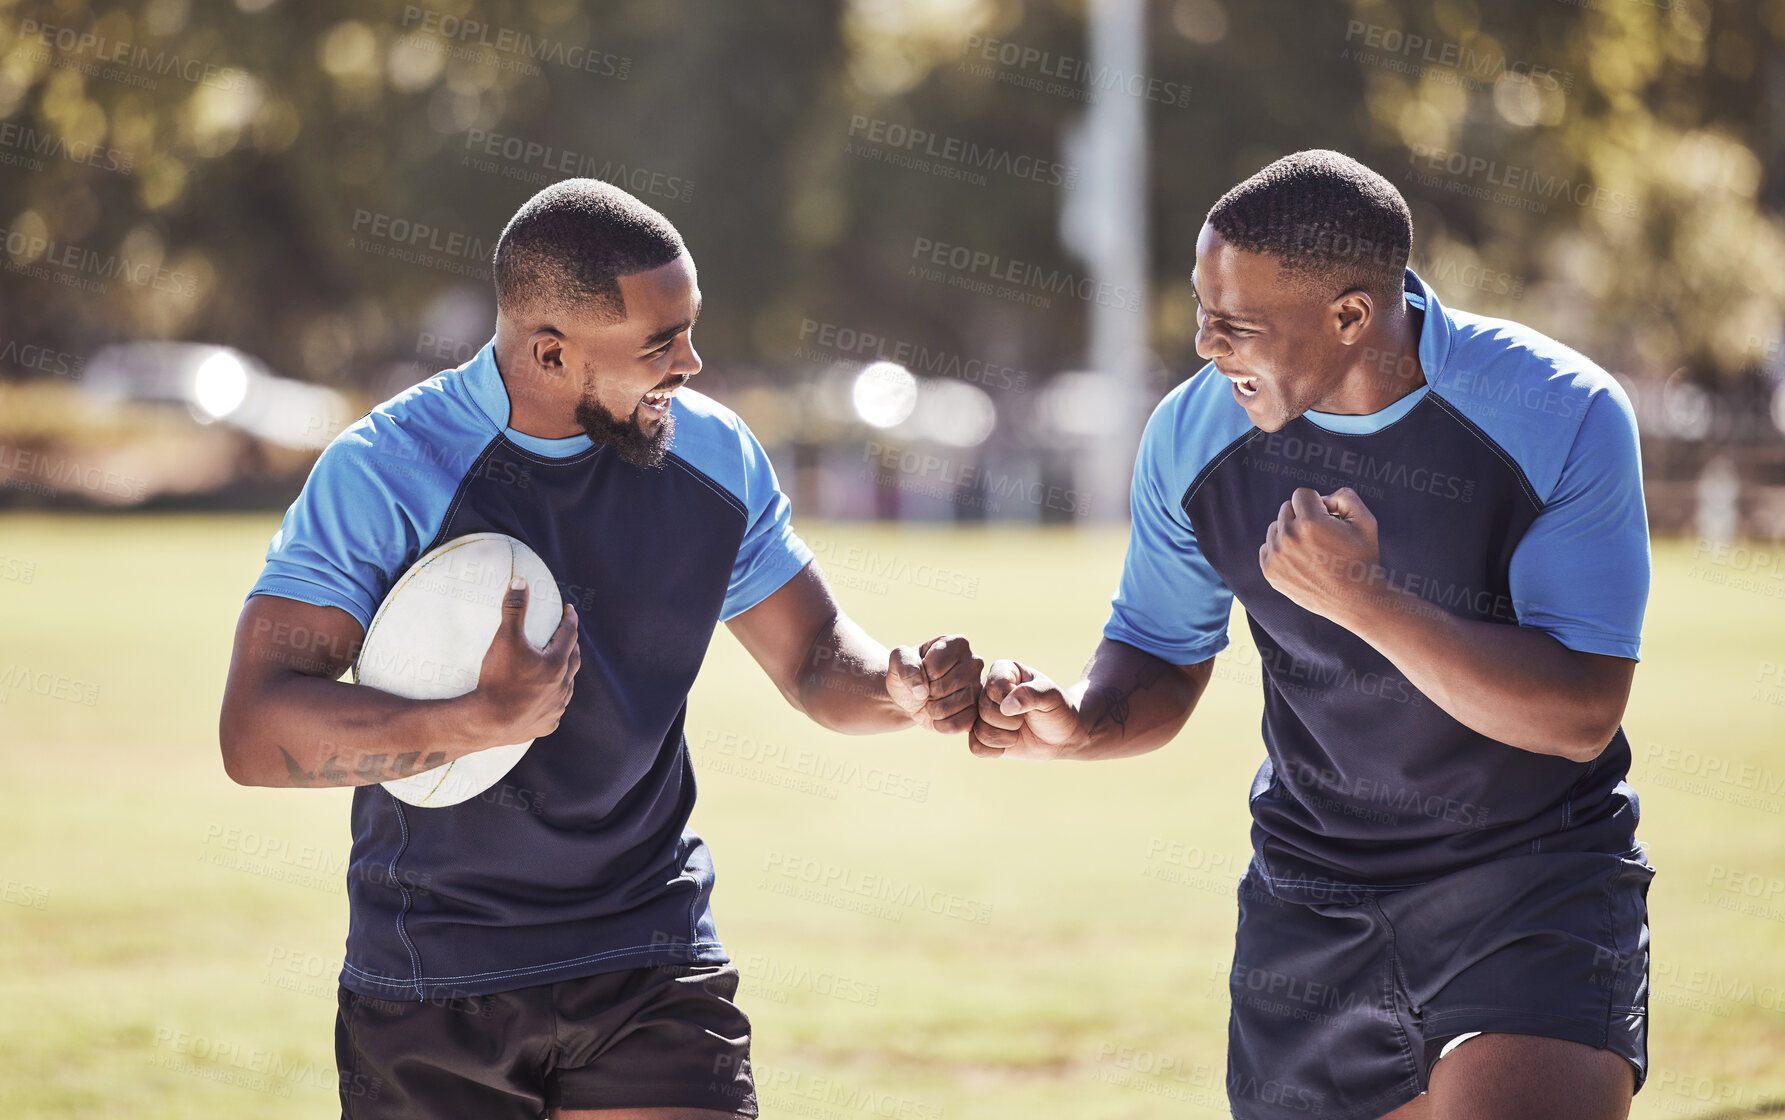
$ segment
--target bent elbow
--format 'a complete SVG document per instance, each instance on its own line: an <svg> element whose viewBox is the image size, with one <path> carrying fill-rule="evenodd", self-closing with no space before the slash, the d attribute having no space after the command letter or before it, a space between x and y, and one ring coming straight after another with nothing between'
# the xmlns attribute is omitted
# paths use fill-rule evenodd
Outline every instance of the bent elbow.
<svg viewBox="0 0 1785 1120"><path fill-rule="evenodd" d="M1559 731L1567 739L1560 753L1574 762L1592 763L1619 737L1621 724L1628 703L1634 667L1634 661L1602 655L1574 654L1581 669L1556 697L1565 718L1557 721L1567 730Z"/></svg>
<svg viewBox="0 0 1785 1120"><path fill-rule="evenodd" d="M1608 725L1602 720L1596 720L1560 746L1558 753L1574 762L1589 763L1597 759L1617 736L1621 719L1621 712L1619 717L1612 719Z"/></svg>
<svg viewBox="0 0 1785 1120"><path fill-rule="evenodd" d="M231 740L223 738L220 743L223 767L225 773L234 784L245 786L253 786L262 784L254 779L251 767L247 765L244 752Z"/></svg>
<svg viewBox="0 0 1785 1120"><path fill-rule="evenodd" d="M1594 746L1592 740L1579 740L1571 744L1565 745L1557 752L1570 761L1578 763L1590 763L1596 760L1603 752L1605 744Z"/></svg>
<svg viewBox="0 0 1785 1120"><path fill-rule="evenodd" d="M219 723L218 741L224 771L231 781L241 786L262 786L268 784L260 777L251 761L253 753L251 740L235 726L226 709Z"/></svg>

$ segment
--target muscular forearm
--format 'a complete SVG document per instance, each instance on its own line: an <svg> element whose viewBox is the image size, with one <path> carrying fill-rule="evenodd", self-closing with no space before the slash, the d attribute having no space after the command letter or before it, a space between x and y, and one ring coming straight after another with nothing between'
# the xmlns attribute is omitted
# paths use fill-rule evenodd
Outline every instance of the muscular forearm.
<svg viewBox="0 0 1785 1120"><path fill-rule="evenodd" d="M355 786L404 777L436 767L472 751L496 745L483 730L474 693L449 700L410 700L375 689L291 672L264 683L256 697L239 712L225 710L221 730L229 775L240 784L285 787Z"/></svg>
<svg viewBox="0 0 1785 1120"><path fill-rule="evenodd" d="M1190 667L1178 667L1121 642L1104 639L1087 665L1081 680L1065 693L1078 718L1081 733L1065 757L1094 760L1132 756L1154 750L1170 741L1186 723L1212 673L1212 659Z"/></svg>
<svg viewBox="0 0 1785 1120"><path fill-rule="evenodd" d="M889 651L844 615L838 614L816 634L798 678L797 696L790 698L800 710L825 728L848 734L870 734L913 727L912 716L895 705L887 690Z"/></svg>
<svg viewBox="0 0 1785 1120"><path fill-rule="evenodd" d="M1578 653L1537 629L1460 618L1407 592L1378 580L1348 602L1333 619L1371 644L1404 673L1408 681L1452 717L1477 732L1520 749L1584 762L1596 757L1614 735L1628 696L1630 662Z"/></svg>

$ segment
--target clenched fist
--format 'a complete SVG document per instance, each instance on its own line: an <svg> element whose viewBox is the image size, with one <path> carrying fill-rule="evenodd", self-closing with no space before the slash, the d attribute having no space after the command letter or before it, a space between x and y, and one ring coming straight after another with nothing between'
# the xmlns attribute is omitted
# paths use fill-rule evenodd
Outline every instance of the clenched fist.
<svg viewBox="0 0 1785 1120"><path fill-rule="evenodd" d="M968 640L962 635L939 636L917 646L900 646L891 650L885 684L888 696L917 725L940 733L951 734L966 731L973 723L980 696L984 661L972 653Z"/></svg>
<svg viewBox="0 0 1785 1120"><path fill-rule="evenodd" d="M977 756L1049 760L1069 756L1083 741L1078 713L1063 691L1054 682L1024 664L1008 660L995 661L988 674L969 737L969 749Z"/></svg>
<svg viewBox="0 0 1785 1120"><path fill-rule="evenodd" d="M1352 488L1344 487L1322 498L1313 488L1298 488L1280 508L1278 518L1268 528L1258 555L1261 569L1270 585L1301 607L1344 625L1344 619L1381 591L1385 574L1381 568L1376 519Z"/></svg>

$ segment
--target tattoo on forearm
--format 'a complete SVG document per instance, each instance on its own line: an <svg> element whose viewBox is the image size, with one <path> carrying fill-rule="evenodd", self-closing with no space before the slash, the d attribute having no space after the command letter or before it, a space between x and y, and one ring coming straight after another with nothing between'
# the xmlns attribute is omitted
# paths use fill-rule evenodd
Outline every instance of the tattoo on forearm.
<svg viewBox="0 0 1785 1120"><path fill-rule="evenodd" d="M278 745L293 787L342 786L356 784L352 779L356 777L365 784L414 775L446 764L448 759L445 751L430 752L424 760L420 751L400 753L394 757L386 753L361 755L350 774L339 755L331 756L314 772L306 770L283 745Z"/></svg>
<svg viewBox="0 0 1785 1120"><path fill-rule="evenodd" d="M430 754L423 760L420 752L408 752L398 755L392 765L392 777L408 777L444 765L448 761L445 751L437 751Z"/></svg>
<svg viewBox="0 0 1785 1120"><path fill-rule="evenodd" d="M291 753L282 745L276 745L283 758L289 777L294 786L311 786L323 784L317 775L303 769Z"/></svg>
<svg viewBox="0 0 1785 1120"><path fill-rule="evenodd" d="M1142 687L1137 685L1124 690L1114 690L1105 694L1109 697L1103 709L1094 720L1090 730L1094 734L1106 723L1113 725L1121 736L1126 737L1131 698Z"/></svg>
<svg viewBox="0 0 1785 1120"><path fill-rule="evenodd" d="M1094 735L1106 725L1115 728L1118 738L1127 738L1133 698L1139 693L1150 688L1160 680L1163 675L1159 665L1146 665L1138 668L1135 676L1126 687L1107 685L1090 687L1086 694L1087 708L1097 712L1090 725L1090 732ZM1086 675L1091 676L1096 670L1096 655L1086 667Z"/></svg>

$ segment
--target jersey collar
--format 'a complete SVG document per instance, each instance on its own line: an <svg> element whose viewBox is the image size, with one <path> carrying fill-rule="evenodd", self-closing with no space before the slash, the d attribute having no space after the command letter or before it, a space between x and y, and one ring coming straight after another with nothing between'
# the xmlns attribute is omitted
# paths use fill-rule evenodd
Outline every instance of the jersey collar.
<svg viewBox="0 0 1785 1120"><path fill-rule="evenodd" d="M532 453L550 458L567 458L589 450L595 444L585 433L553 440L517 431L508 426L511 410L510 399L494 357L494 337L457 371L473 400L509 441Z"/></svg>

